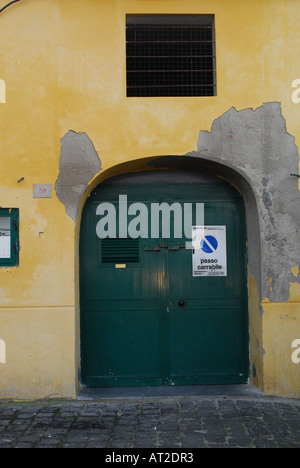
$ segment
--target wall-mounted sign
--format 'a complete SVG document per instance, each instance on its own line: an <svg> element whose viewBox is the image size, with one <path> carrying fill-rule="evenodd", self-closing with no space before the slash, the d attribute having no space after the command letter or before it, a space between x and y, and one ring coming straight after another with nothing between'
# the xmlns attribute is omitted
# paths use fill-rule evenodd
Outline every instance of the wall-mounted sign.
<svg viewBox="0 0 300 468"><path fill-rule="evenodd" d="M193 276L227 276L227 261L226 238L226 226L193 226L193 256Z"/></svg>
<svg viewBox="0 0 300 468"><path fill-rule="evenodd" d="M52 185L50 184L37 184L33 185L33 198L52 198Z"/></svg>

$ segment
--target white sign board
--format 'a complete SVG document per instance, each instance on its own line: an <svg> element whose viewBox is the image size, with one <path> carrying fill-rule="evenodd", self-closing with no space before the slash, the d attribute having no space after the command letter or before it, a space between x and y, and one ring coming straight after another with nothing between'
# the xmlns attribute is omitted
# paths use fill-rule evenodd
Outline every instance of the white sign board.
<svg viewBox="0 0 300 468"><path fill-rule="evenodd" d="M226 237L226 226L193 226L193 238L192 242L193 248L193 276L203 277L210 276L227 276L227 260Z"/></svg>
<svg viewBox="0 0 300 468"><path fill-rule="evenodd" d="M33 187L33 198L52 198L52 184L34 184Z"/></svg>

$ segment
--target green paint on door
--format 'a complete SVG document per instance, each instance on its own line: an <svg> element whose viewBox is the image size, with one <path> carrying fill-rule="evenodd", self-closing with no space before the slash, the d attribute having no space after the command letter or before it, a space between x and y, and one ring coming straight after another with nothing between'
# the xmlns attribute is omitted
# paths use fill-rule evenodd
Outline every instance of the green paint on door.
<svg viewBox="0 0 300 468"><path fill-rule="evenodd" d="M193 184L167 183L158 185L138 183L131 185L108 183L100 185L91 195L84 208L80 240L81 348L82 383L92 387L109 386L180 385L245 383L248 378L248 325L246 271L246 242L244 205L241 197L230 184L209 182ZM117 230L124 229L124 218L119 222L119 195L126 195L128 205L138 202L146 206L149 214L147 231L151 234L151 203L179 203L184 213L184 203L192 203L194 220L196 203L204 203L204 224L226 226L227 252L227 276L194 277L192 269L192 250L184 248L187 240L183 232L182 238L174 238L174 221L171 222L171 237L127 239L100 239L95 232L100 217L95 214L99 204L108 202L114 205L118 223ZM134 216L128 214L127 225L140 213L136 211Z"/></svg>

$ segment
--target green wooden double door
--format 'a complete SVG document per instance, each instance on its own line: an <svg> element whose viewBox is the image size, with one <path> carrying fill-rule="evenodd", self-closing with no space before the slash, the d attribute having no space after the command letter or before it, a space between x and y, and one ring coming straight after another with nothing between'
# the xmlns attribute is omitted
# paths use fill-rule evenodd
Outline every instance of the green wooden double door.
<svg viewBox="0 0 300 468"><path fill-rule="evenodd" d="M83 214L80 242L81 349L81 382L90 387L113 386L178 385L246 383L248 376L248 319L247 310L245 218L242 198L230 185L210 182L183 184L177 183L150 184L136 183L132 185L107 183L101 185L92 193L85 206ZM197 223L196 213L200 203L204 203L204 225L226 228L226 241L217 247L210 236L203 245L209 267L210 255L213 263L218 255L217 248L226 250L227 271L225 277L217 274L195 276L193 269L193 250L186 247L188 231ZM160 219L158 232L151 209L154 203L165 203L168 207L175 203L182 208L182 236L178 239L178 217L170 210L170 233L163 231L163 220ZM116 238L99 238L100 229L112 229L114 219L116 224ZM131 233L140 229L144 237L124 237L124 230L127 225ZM191 228L186 226L192 215ZM148 216L145 226L145 214L147 210ZM118 237L121 230L123 237Z"/></svg>

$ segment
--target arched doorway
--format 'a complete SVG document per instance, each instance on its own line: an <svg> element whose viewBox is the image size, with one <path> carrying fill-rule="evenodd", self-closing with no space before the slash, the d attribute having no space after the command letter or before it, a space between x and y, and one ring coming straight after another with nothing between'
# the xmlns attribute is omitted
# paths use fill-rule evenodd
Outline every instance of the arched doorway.
<svg viewBox="0 0 300 468"><path fill-rule="evenodd" d="M97 186L88 198L83 210L80 240L81 374L85 386L129 386L246 383L249 375L248 304L246 265L246 230L243 198L233 186L217 177L192 171L167 171L156 170L114 177ZM195 250L187 247L187 218L191 219L190 228L197 225L197 209L204 203L204 226L212 230L206 231L199 250L202 255L196 260ZM172 209L163 213L170 215L170 232L163 232L163 216L158 231L154 227L155 221L151 216L153 205L163 205ZM176 232L175 205L181 208L182 234ZM102 239L100 233L112 227L115 215L116 237ZM147 230L142 224L142 210L147 214ZM129 236L135 230L141 230L142 237ZM189 210L189 215L184 218L185 210ZM223 264L218 270L222 258Z"/></svg>

